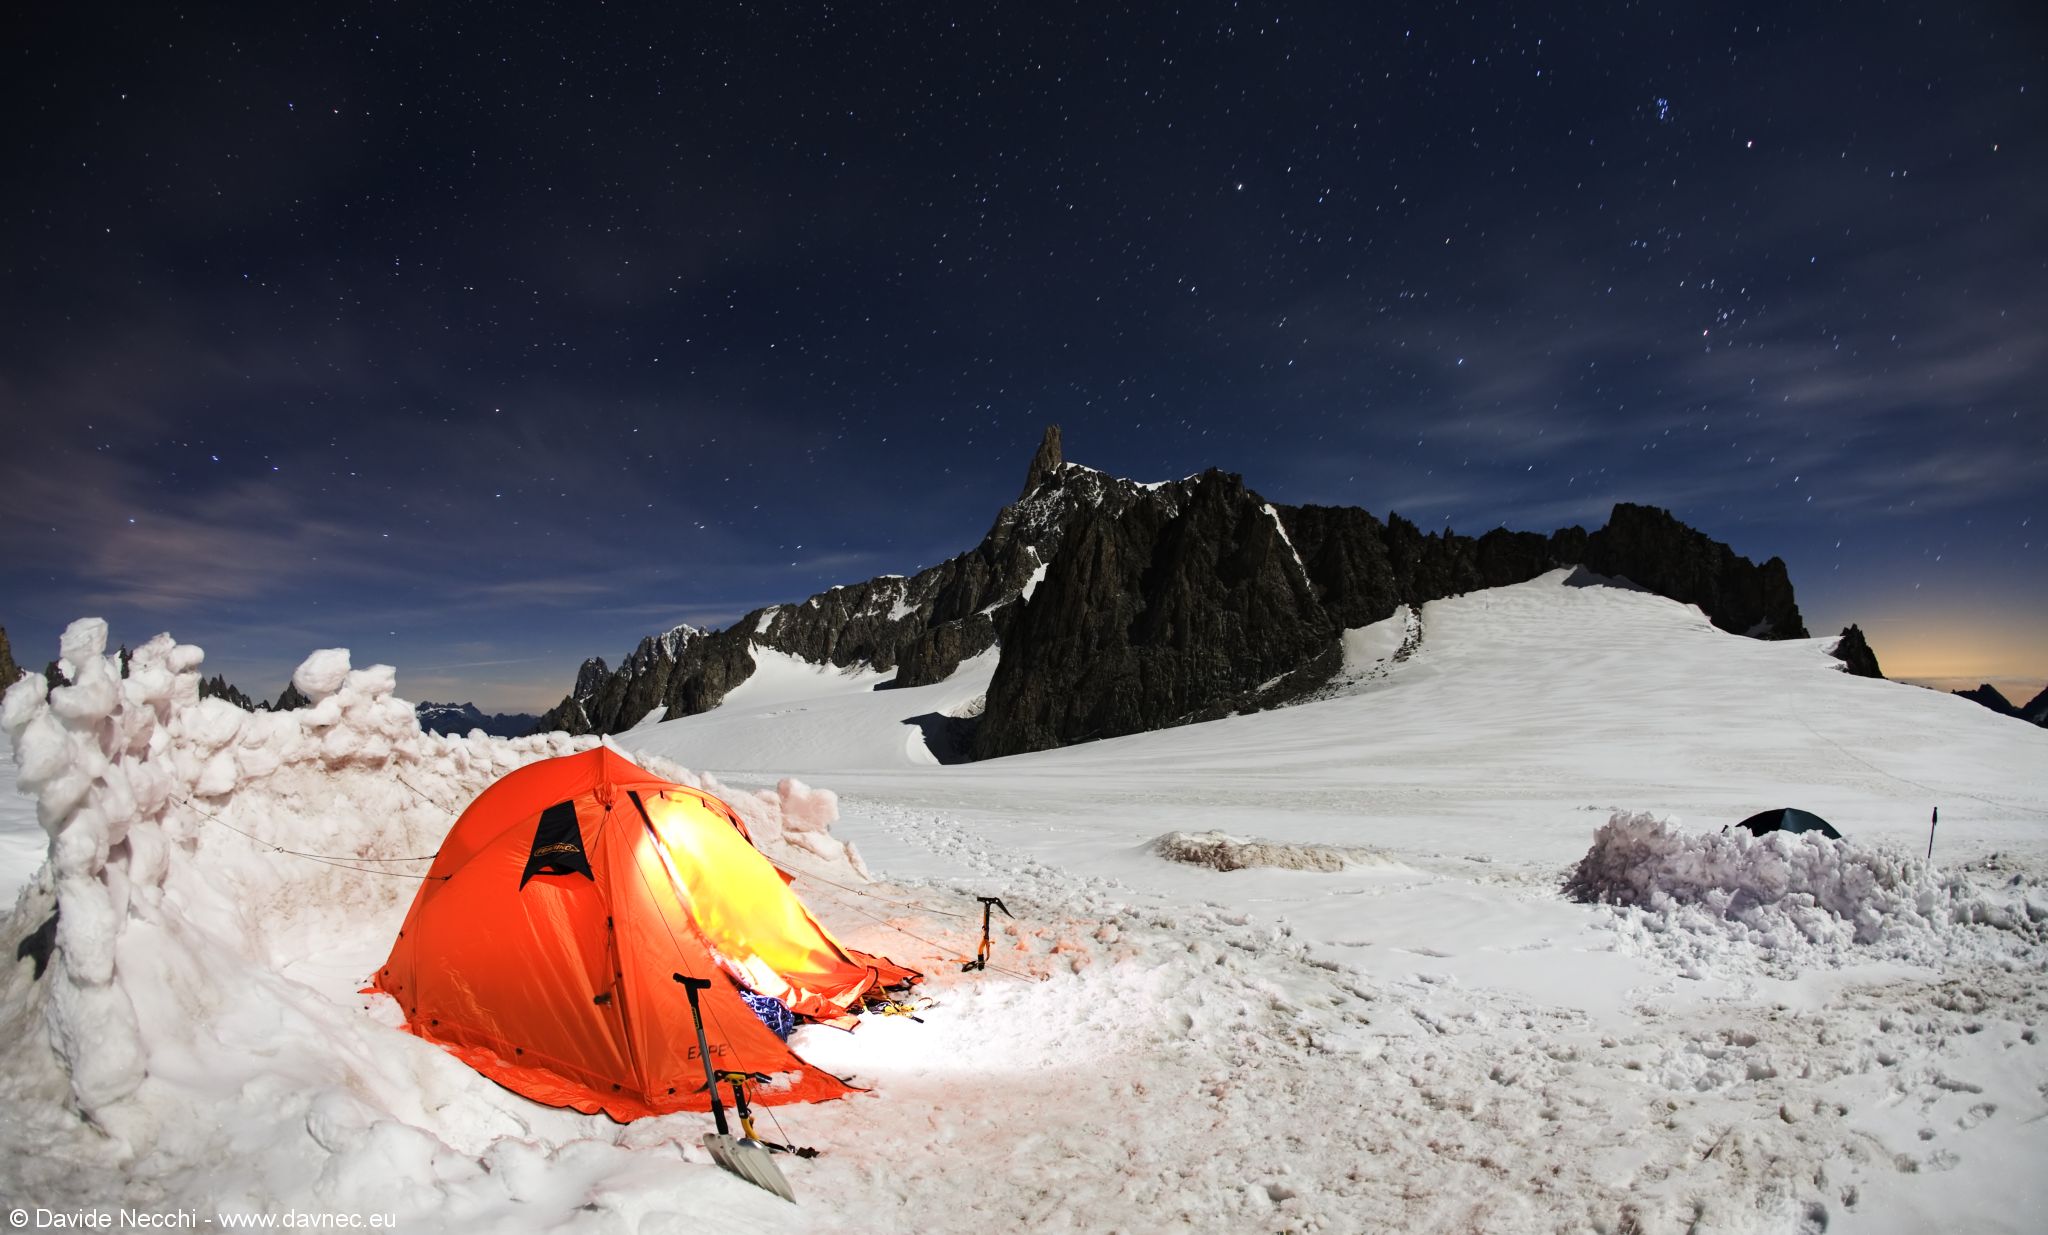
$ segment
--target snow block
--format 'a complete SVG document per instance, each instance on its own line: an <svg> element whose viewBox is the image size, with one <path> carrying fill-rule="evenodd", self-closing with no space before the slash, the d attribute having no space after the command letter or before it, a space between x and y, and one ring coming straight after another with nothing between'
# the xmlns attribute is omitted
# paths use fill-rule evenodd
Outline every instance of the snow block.
<svg viewBox="0 0 2048 1235"><path fill-rule="evenodd" d="M350 654L347 648L316 650L298 666L292 677L292 684L304 695L317 703L341 689L350 671Z"/></svg>

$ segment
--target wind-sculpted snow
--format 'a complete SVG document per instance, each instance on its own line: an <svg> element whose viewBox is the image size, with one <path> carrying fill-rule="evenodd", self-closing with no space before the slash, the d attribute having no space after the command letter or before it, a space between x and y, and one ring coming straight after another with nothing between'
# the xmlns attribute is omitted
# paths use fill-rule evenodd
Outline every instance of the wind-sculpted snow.
<svg viewBox="0 0 2048 1235"><path fill-rule="evenodd" d="M486 1160L539 1115L582 1127L584 1117L538 1109L485 1081L440 1050L398 1031L393 1007L352 994L385 952L434 852L460 809L491 782L523 763L589 748L599 740L558 734L524 738L446 737L422 731L389 666L354 669L342 648L313 653L293 679L314 704L300 711L253 714L199 694L201 650L160 635L137 650L123 678L100 620L79 621L63 634L60 687L27 676L7 692L0 716L14 749L20 790L33 796L50 853L0 927L0 947L43 954L12 969L0 990L0 1194L50 1203L218 1206L251 1212L323 1205L417 1214L448 1209L440 1180L490 1177ZM645 758L651 771L726 796L765 852L851 880L861 869L857 854L830 836L837 797L786 779L773 791L738 793L663 759ZM472 1207L505 1203L502 1186L472 1196Z"/></svg>
<svg viewBox="0 0 2048 1235"><path fill-rule="evenodd" d="M1778 972L1883 959L1936 966L1960 953L2019 950L2048 940L2048 893L2017 875L2003 887L1984 886L1962 871L1943 871L1889 846L1779 831L1758 836L1739 828L1696 834L1646 813L1617 812L1598 830L1592 847L1567 880L1566 892L1576 899L1624 908L1614 919L1614 928L1646 948L1681 955L1695 971L1713 970L1745 959L1727 945L1741 944L1749 957Z"/></svg>
<svg viewBox="0 0 2048 1235"><path fill-rule="evenodd" d="M1171 861L1212 868L1224 872L1256 867L1311 871L1340 871L1352 866L1385 861L1371 851L1359 848L1300 843L1286 843L1243 838L1217 831L1194 833L1176 831L1159 836L1153 843L1154 852Z"/></svg>

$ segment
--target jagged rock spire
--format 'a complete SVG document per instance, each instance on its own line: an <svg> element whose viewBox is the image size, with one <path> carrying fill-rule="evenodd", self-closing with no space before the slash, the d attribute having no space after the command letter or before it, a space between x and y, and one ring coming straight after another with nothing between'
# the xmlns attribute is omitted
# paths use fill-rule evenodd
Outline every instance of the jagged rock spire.
<svg viewBox="0 0 2048 1235"><path fill-rule="evenodd" d="M1853 624L1845 628L1830 654L1836 659L1844 662L1847 672L1853 675L1879 679L1884 677L1878 662L1863 633L1857 625Z"/></svg>
<svg viewBox="0 0 2048 1235"><path fill-rule="evenodd" d="M1052 423L1046 429L1040 445L1030 465L1019 500L1028 496L1047 478L1063 466L1060 426Z"/></svg>

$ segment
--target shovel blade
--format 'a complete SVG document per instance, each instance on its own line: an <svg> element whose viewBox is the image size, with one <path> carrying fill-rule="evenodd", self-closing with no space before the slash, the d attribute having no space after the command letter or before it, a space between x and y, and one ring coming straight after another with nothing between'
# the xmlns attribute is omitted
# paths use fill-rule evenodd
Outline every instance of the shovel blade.
<svg viewBox="0 0 2048 1235"><path fill-rule="evenodd" d="M716 1133L703 1136L703 1144L719 1166L737 1176L792 1203L796 1200L792 1188L765 1146L756 1141Z"/></svg>

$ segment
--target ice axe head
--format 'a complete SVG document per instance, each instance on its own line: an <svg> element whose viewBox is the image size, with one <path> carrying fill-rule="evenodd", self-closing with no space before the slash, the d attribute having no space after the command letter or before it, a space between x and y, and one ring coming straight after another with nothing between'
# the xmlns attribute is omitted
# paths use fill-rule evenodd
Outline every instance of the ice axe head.
<svg viewBox="0 0 2048 1235"><path fill-rule="evenodd" d="M978 901L983 905L983 932L975 960L962 965L962 971L977 971L985 968L991 949L991 914L993 909L999 909L1008 917L1014 918L1000 898L992 896L977 896Z"/></svg>

